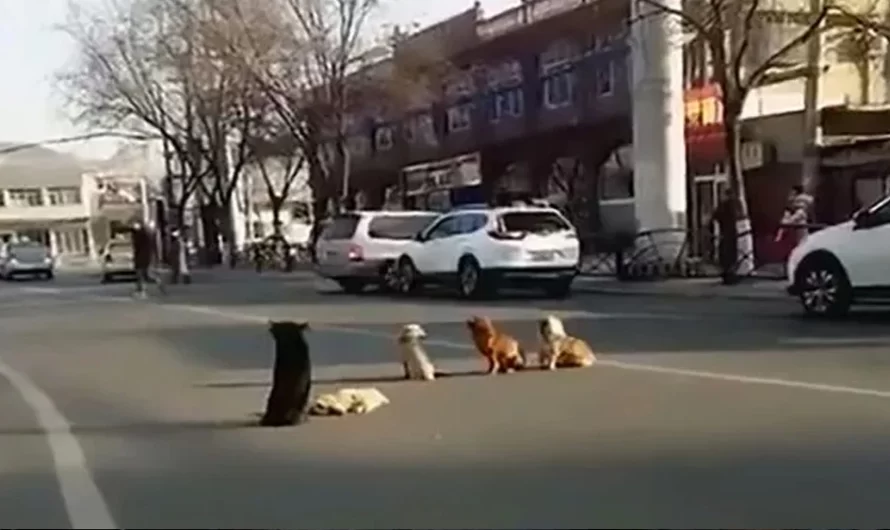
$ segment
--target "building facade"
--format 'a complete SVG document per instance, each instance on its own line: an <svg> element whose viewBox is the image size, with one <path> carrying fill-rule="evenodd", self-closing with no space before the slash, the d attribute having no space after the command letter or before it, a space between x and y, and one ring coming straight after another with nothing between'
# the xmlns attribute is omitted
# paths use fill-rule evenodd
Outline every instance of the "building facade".
<svg viewBox="0 0 890 530"><path fill-rule="evenodd" d="M453 202L473 202L501 193L549 197L567 208L581 231L588 234L638 223L649 183L633 170L641 158L633 152L633 103L641 97L635 89L628 22L631 16L629 1L531 0L486 19L479 9L470 9L400 42L393 56L429 53L430 48L448 58L450 70L440 90L426 91L408 103L360 107L350 117L351 188L370 206L393 205L446 208ZM743 164L758 257L767 258L790 186L801 181L808 143L816 143L822 200L818 208L823 221L843 218L862 195L890 185L875 174L874 147L861 169L839 169L838 137L862 129L863 109L889 100L884 43L864 55L851 54L842 29L825 32L818 42L815 89L816 128L807 131L806 71L808 58L804 47L791 53L768 85L752 90L743 113ZM722 189L726 187L724 136L719 91L712 81L711 62L700 40L693 40L677 50L682 59L686 187L686 223L697 254L712 254L713 235L709 220ZM766 17L753 36L749 68L757 65L801 30L781 17ZM890 133L890 119L869 134ZM778 2L764 4L768 10L792 9ZM846 164L859 164L863 157L850 156ZM646 178L658 178L656 171L648 171Z"/></svg>
<svg viewBox="0 0 890 530"><path fill-rule="evenodd" d="M143 218L150 185L143 176L104 172L97 170L97 164L80 160L70 155L43 148L35 147L0 157L0 238L5 241L25 238L46 244L61 263L95 262L103 245L134 219Z"/></svg>

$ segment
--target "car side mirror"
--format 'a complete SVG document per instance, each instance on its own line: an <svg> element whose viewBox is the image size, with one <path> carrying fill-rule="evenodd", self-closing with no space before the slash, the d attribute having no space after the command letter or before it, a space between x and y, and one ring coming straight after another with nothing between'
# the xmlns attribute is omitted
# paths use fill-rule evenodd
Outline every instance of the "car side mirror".
<svg viewBox="0 0 890 530"><path fill-rule="evenodd" d="M426 236L425 232L421 231L422 232L418 232L414 237L414 240L418 242L423 242L426 240Z"/></svg>
<svg viewBox="0 0 890 530"><path fill-rule="evenodd" d="M871 224L871 217L867 210L861 210L855 214L853 219L854 223L854 228L857 229L868 228Z"/></svg>

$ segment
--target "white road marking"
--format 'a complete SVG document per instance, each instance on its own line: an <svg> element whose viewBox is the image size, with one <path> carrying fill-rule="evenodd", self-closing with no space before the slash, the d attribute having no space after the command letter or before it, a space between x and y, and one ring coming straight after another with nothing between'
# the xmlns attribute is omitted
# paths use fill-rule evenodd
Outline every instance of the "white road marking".
<svg viewBox="0 0 890 530"><path fill-rule="evenodd" d="M60 294L64 291L60 288L56 287L19 287L19 291L20 290L25 293L42 294Z"/></svg>
<svg viewBox="0 0 890 530"><path fill-rule="evenodd" d="M808 346L842 346L847 345L851 346L862 345L884 345L890 343L890 336L867 336L833 337L791 337L780 339L780 343L791 345Z"/></svg>
<svg viewBox="0 0 890 530"><path fill-rule="evenodd" d="M41 390L35 383L0 360L0 375L7 379L34 412L41 428L45 432L54 462L55 470L68 517L73 529L115 529L120 527L114 522L106 502L89 470L83 450L73 434L69 423L46 393Z"/></svg>
<svg viewBox="0 0 890 530"><path fill-rule="evenodd" d="M599 359L597 365L627 370L649 372L747 384L774 386L824 392L845 394L890 399L890 391L801 381L786 379L749 376L736 374L679 368L650 364ZM184 305L168 305L183 310L247 322L268 322L268 318L253 315L222 310L206 306ZM388 339L392 340L392 335L384 332L344 326L339 325L319 325L315 327L333 331ZM425 344L458 349L469 349L473 347L470 343L433 339L426 339Z"/></svg>

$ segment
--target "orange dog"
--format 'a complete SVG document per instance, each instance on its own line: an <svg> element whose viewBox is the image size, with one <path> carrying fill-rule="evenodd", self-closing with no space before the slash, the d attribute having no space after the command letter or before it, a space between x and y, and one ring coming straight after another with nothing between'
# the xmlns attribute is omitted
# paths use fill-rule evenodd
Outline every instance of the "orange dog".
<svg viewBox="0 0 890 530"><path fill-rule="evenodd" d="M467 323L472 335L475 346L479 352L488 362L488 374L501 373L507 373L512 370L518 370L523 368L526 362L525 355L518 342L512 337L499 331L489 318L473 316Z"/></svg>

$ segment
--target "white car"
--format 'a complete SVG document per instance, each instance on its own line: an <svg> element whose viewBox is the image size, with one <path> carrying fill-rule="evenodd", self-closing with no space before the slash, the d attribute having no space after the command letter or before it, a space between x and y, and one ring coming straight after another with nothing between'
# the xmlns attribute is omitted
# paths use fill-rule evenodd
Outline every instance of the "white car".
<svg viewBox="0 0 890 530"><path fill-rule="evenodd" d="M455 285L462 297L469 298L495 294L502 285L531 285L542 289L551 296L564 297L570 294L572 283L578 272L580 245L575 228L558 210L549 207L517 206L492 208L481 206L461 208L445 214L417 236L413 244L406 248L398 263L398 290L405 295L428 283Z"/></svg>
<svg viewBox="0 0 890 530"><path fill-rule="evenodd" d="M316 271L323 276L338 282L345 291L352 293L362 292L369 284L375 284L384 289L395 288L395 264L405 247L412 244L416 234L438 217L440 213L425 211L358 211L335 216L327 221L316 245Z"/></svg>
<svg viewBox="0 0 890 530"><path fill-rule="evenodd" d="M16 276L23 276L40 277L51 280L54 276L54 261L49 248L41 243L29 241L7 242L0 249L0 277L7 280L12 279Z"/></svg>
<svg viewBox="0 0 890 530"><path fill-rule="evenodd" d="M102 283L107 283L117 279L135 279L136 273L133 258L133 253L132 244L129 239L116 239L108 242L102 250L101 261L101 279Z"/></svg>
<svg viewBox="0 0 890 530"><path fill-rule="evenodd" d="M788 293L799 298L805 313L817 316L840 316L846 314L853 303L875 301L890 302L890 196L882 199L872 206L859 212L850 220L809 235L792 251L787 262Z"/></svg>

